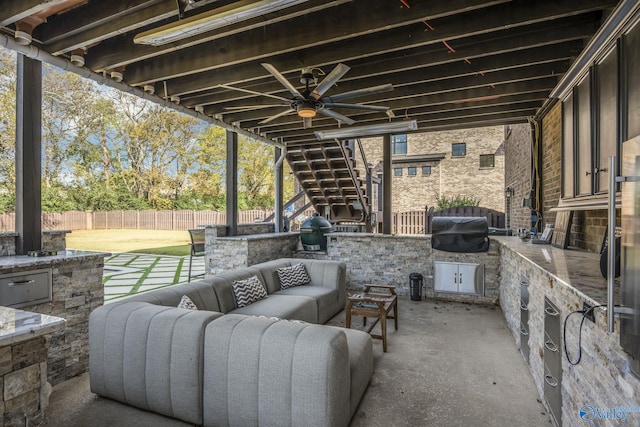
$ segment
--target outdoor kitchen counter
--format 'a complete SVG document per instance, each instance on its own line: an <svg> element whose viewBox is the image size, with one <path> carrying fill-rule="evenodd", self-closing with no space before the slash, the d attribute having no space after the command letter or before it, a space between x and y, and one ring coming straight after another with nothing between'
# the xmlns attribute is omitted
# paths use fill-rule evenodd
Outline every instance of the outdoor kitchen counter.
<svg viewBox="0 0 640 427"><path fill-rule="evenodd" d="M552 276L570 288L575 295L593 305L603 305L607 303L607 280L600 274L600 255L575 249L560 249L547 244L533 244L529 242L523 242L517 237L498 237L492 236L492 240L500 243L505 250L510 250ZM615 287L615 303L619 304L620 292L619 281Z"/></svg>
<svg viewBox="0 0 640 427"><path fill-rule="evenodd" d="M45 267L49 267L71 261L83 260L102 259L111 255L110 253L78 250L60 250L57 255L51 256L33 257L24 255L0 256L0 275L15 269L26 269Z"/></svg>

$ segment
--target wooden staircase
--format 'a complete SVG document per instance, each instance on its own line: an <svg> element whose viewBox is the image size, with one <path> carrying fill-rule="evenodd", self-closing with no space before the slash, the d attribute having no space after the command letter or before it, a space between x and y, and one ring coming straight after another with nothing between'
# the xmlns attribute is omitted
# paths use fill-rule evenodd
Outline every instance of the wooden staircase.
<svg viewBox="0 0 640 427"><path fill-rule="evenodd" d="M351 221L364 222L370 215L366 193L366 182L360 178L360 172L356 167L352 148L345 142L330 141L306 146L288 147L286 157L291 168L310 201L318 213L326 217L327 207L329 212L331 221Z"/></svg>

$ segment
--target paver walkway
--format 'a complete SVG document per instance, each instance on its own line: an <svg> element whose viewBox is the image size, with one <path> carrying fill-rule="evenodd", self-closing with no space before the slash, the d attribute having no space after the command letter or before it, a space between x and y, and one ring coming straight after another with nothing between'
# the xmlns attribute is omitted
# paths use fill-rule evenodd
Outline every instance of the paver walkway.
<svg viewBox="0 0 640 427"><path fill-rule="evenodd" d="M105 260L103 279L105 297L105 303L137 293L188 281L189 256L182 257L153 255L129 253L118 253ZM197 257L193 260L192 277L204 273L204 257Z"/></svg>

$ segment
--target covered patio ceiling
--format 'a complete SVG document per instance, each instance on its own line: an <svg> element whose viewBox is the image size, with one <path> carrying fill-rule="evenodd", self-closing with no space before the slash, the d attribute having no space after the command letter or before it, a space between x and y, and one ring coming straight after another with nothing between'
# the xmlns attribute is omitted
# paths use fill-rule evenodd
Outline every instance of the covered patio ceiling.
<svg viewBox="0 0 640 427"><path fill-rule="evenodd" d="M326 96L392 83L394 89L350 99L344 102L387 107L391 112L345 108L332 110L354 120L353 127L415 119L421 131L525 122L540 111L554 88L616 5L617 0L458 0L438 1L416 0L314 0L300 1L158 0L3 0L0 10L0 29L5 36L22 38L31 33L32 45L54 56L68 58L94 72L104 74L168 100L288 146L317 142L314 132L349 126L320 111L308 128L294 110L265 123L261 121L285 111L288 107L264 107L281 101L272 97L293 98L292 94L262 64L270 64L301 92L301 68L312 69L321 82L340 62L351 68L326 91ZM222 85L268 94L263 96L219 86ZM162 44L161 26L167 27L169 39ZM218 28L207 28L204 23L214 22ZM262 13L254 11L260 4L266 8ZM142 32L151 36L140 42Z"/></svg>

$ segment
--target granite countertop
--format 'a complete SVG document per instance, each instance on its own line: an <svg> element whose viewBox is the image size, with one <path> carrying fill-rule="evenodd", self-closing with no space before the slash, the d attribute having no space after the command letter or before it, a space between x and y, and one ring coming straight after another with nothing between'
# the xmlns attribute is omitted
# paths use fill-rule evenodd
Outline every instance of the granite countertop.
<svg viewBox="0 0 640 427"><path fill-rule="evenodd" d="M499 237L493 236L492 239L500 243L505 247L515 252L532 263L553 276L561 282L572 288L577 295L596 305L607 303L607 280L602 277L600 270L600 255L576 249L560 249L547 244L533 244L529 242L523 242L517 237ZM620 285L618 279L615 286L615 303L618 304L620 300Z"/></svg>
<svg viewBox="0 0 640 427"><path fill-rule="evenodd" d="M57 252L57 255L53 256L33 257L25 255L0 256L0 269L7 269L19 267L27 267L48 266L52 264L62 263L69 260L93 258L104 258L110 256L110 253L79 250L62 250Z"/></svg>
<svg viewBox="0 0 640 427"><path fill-rule="evenodd" d="M7 307L0 306L0 346L4 346L31 339L54 331L63 328L66 321L62 318L43 314L35 313Z"/></svg>

